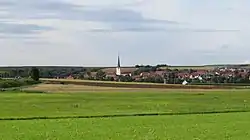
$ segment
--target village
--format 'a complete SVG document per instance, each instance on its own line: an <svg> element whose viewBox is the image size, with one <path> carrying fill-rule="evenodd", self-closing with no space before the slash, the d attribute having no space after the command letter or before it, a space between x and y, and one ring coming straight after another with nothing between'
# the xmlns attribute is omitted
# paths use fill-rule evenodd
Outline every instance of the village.
<svg viewBox="0 0 250 140"><path fill-rule="evenodd" d="M192 84L209 84L207 85L216 84L250 84L250 68L247 64L245 65L216 65L208 67L204 67L200 66L192 67L185 66L177 67L169 66L165 64L159 64L154 66L148 65L122 66L119 55L118 57L117 64L113 67L49 67L37 67L40 71L40 77L43 78L66 79L96 80L101 81L106 81L129 82L145 82L150 83L173 84L181 84L185 85ZM0 74L0 78L18 78L27 77L29 72L27 67L12 68L12 67L1 68Z"/></svg>
<svg viewBox="0 0 250 140"><path fill-rule="evenodd" d="M120 59L118 56L118 63L116 68L107 68L101 69L95 72L86 73L83 77L83 79L92 80L110 81L131 82L143 82L154 83L177 84L184 84L182 85L191 84L214 84L233 83L231 84L238 83L250 83L250 69L246 67L235 65L234 67L233 65L221 67L216 67L212 69L201 69L203 68L195 69L188 68L184 69L171 69L167 67L153 66L137 66L133 68L129 67L121 67ZM70 75L68 79L72 78L73 79L81 79L81 78Z"/></svg>

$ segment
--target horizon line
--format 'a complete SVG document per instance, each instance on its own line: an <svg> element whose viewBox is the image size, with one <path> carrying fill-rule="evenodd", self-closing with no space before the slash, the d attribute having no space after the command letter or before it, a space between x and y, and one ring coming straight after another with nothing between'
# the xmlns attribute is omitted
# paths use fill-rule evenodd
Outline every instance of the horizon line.
<svg viewBox="0 0 250 140"><path fill-rule="evenodd" d="M92 66L88 65L90 66L85 65L87 66L81 65L0 65L0 67L36 67L34 66L41 67L94 67L92 68L99 67L109 68L118 67L115 65L105 65L107 66L102 65L96 66L98 65ZM167 66L172 67L196 67L213 66L220 66L225 65L223 66L231 65L229 66L236 65L250 65L250 64L245 64L241 63L235 64L231 63L233 64L212 64L196 65L170 65L166 64ZM132 65L126 65L122 66L121 64L121 67L135 67L137 65L141 66L142 65L146 66L147 65L153 66L160 65L166 65L164 64L158 64L154 65L146 64L136 64Z"/></svg>

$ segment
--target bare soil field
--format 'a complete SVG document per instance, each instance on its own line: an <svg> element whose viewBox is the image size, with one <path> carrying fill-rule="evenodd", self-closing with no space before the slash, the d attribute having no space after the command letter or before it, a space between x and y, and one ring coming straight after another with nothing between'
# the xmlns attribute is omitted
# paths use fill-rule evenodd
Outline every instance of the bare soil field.
<svg viewBox="0 0 250 140"><path fill-rule="evenodd" d="M123 88L107 87L88 86L82 85L66 84L68 85L62 84L40 84L38 85L29 87L24 89L24 90L29 91L39 91L52 92L56 92L56 93L60 92L65 93L65 92L69 93L82 92L99 92L104 91L102 92L108 91L112 92L112 91L116 92L114 91L140 91L140 89Z"/></svg>
<svg viewBox="0 0 250 140"><path fill-rule="evenodd" d="M234 89L238 87L236 86L227 86L209 85L180 85L174 84L176 85L170 84L162 84L144 83L126 82L111 82L97 81L79 80L58 79L57 79L43 79L41 80L48 84L72 84L76 85L95 86L103 87L126 88L143 88L150 89L148 88L159 89Z"/></svg>
<svg viewBox="0 0 250 140"><path fill-rule="evenodd" d="M188 92L192 93L193 92L197 92L202 93L208 91L222 91L226 90L229 91L226 89L171 89L165 88L167 89L159 88L160 89L154 88L128 88L112 87L108 87L92 86L78 85L70 84L64 85L66 84L39 84L39 85L27 87L22 90L29 91L41 91L51 93L73 93L92 92L116 92L114 93L121 92L161 92L165 93L171 91Z"/></svg>

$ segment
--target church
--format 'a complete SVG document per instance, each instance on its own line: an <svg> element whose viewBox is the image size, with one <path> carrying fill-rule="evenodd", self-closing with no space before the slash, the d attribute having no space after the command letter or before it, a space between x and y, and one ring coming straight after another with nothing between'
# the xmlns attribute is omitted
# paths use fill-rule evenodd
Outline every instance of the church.
<svg viewBox="0 0 250 140"><path fill-rule="evenodd" d="M130 73L132 73L131 69L125 68L121 68L120 56L118 54L118 60L116 70L116 76L122 76L131 75L129 76L133 75Z"/></svg>
<svg viewBox="0 0 250 140"><path fill-rule="evenodd" d="M120 76L121 75L121 71L120 58L118 54L118 61L116 69L116 76Z"/></svg>
<svg viewBox="0 0 250 140"><path fill-rule="evenodd" d="M130 67L122 67L121 64L121 60L119 54L116 63L117 61L117 65L115 67L111 68L106 68L102 70L106 73L107 78L108 77L114 77L112 78L117 79L121 76L125 76L127 75L132 76L132 72L136 70L136 68Z"/></svg>

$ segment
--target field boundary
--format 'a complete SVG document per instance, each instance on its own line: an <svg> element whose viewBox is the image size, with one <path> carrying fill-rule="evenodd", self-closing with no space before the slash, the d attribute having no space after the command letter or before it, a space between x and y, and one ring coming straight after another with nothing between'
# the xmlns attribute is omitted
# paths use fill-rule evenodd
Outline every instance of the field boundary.
<svg viewBox="0 0 250 140"><path fill-rule="evenodd" d="M110 87L129 88L146 88L165 89L235 89L240 87L234 86L228 86L210 85L188 85L166 84L162 84L146 83L122 82L115 82L97 81L80 80L76 80L58 79L42 79L40 80L47 84L69 84L78 85L93 86L106 87Z"/></svg>
<svg viewBox="0 0 250 140"><path fill-rule="evenodd" d="M191 112L167 113L149 113L127 114L123 114L105 115L101 115L83 116L64 116L46 117L47 116L41 117L31 117L9 118L0 118L0 121L17 121L34 120L48 120L61 119L59 120L66 119L82 119L99 118L112 118L129 117L135 117L158 116L172 116L189 115L201 115L216 114L220 114L237 113L245 113L250 112L250 110L230 110L226 111L217 111L199 112Z"/></svg>

